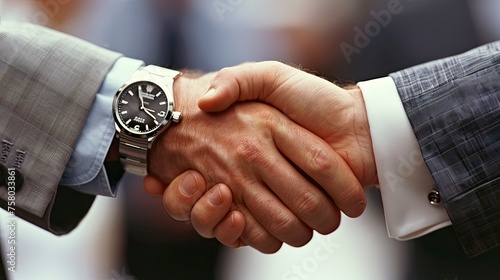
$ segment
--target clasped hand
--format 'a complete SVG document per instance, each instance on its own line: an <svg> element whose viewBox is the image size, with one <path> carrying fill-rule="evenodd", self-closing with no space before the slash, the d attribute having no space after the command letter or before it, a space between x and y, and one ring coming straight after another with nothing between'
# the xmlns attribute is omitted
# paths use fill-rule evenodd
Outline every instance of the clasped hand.
<svg viewBox="0 0 500 280"><path fill-rule="evenodd" d="M170 128L157 139L149 155L150 174L144 179L144 187L149 194L162 196L166 210L175 219L185 221L190 220L197 231L204 237L215 237L222 243L231 247L248 245L266 253L276 252L284 242L293 246L302 246L311 239L313 230L325 234L335 231L340 221L340 211L351 217L357 217L364 211L366 203L363 188L377 184L376 170L366 112L360 90L355 87L343 89L321 78L277 62L260 62L226 68L215 74L209 74L196 79L180 78L175 85L177 108L185 115L181 124Z"/></svg>

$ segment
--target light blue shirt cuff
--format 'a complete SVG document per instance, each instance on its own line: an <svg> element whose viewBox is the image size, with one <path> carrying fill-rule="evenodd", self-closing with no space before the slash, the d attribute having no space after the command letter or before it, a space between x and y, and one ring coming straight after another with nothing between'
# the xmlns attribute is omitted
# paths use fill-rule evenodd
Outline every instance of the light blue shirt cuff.
<svg viewBox="0 0 500 280"><path fill-rule="evenodd" d="M110 185L104 165L104 161L114 137L115 133L114 119L112 113L112 104L114 96L117 90L132 76L135 71L144 66L143 61L123 57L117 60L105 79L97 94L94 102L77 143L76 147L65 170L59 185L66 186L80 192L91 194L115 197L116 193L116 187Z"/></svg>

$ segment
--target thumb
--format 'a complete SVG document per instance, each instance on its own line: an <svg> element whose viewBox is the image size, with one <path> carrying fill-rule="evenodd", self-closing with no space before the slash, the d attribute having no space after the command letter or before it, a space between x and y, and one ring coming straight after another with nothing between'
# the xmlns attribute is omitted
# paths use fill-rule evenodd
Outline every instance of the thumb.
<svg viewBox="0 0 500 280"><path fill-rule="evenodd" d="M238 90L231 90L231 87L223 86L215 87L212 83L211 87L204 96L201 97L198 101L198 107L202 110L206 112L219 112L224 110L228 108L232 104L238 100L239 95Z"/></svg>
<svg viewBox="0 0 500 280"><path fill-rule="evenodd" d="M272 94L276 81L279 77L279 71L275 71L276 69L286 67L282 64L277 62L261 62L257 63L247 63L237 66L225 68L218 72L213 80L206 94L198 100L198 105L201 110L208 112L218 112L226 109L237 101L256 100L265 102L268 97Z"/></svg>

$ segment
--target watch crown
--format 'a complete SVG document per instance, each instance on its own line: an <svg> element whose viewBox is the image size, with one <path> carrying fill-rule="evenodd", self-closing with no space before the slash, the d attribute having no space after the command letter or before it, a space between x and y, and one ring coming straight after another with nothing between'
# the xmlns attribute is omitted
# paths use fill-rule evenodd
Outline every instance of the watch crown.
<svg viewBox="0 0 500 280"><path fill-rule="evenodd" d="M180 121L182 117L182 113L177 111L174 111L172 114L172 121L176 123L180 122Z"/></svg>

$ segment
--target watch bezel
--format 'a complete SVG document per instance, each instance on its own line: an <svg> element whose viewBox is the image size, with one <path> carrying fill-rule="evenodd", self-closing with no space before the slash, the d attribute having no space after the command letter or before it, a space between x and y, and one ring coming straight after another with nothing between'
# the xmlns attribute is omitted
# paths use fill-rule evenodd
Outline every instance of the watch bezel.
<svg viewBox="0 0 500 280"><path fill-rule="evenodd" d="M117 91L114 97L113 104L113 115L115 122L115 127L118 134L122 133L122 132L129 136L140 139L146 139L151 142L155 136L169 126L172 122L172 115L174 111L173 79L163 78L152 75L145 71L139 71L134 76L123 84ZM124 123L119 116L118 107L119 98L126 88L136 83L139 83L144 82L152 83L159 87L165 94L167 99L166 110L166 117L154 130L147 132L140 132L132 130Z"/></svg>

